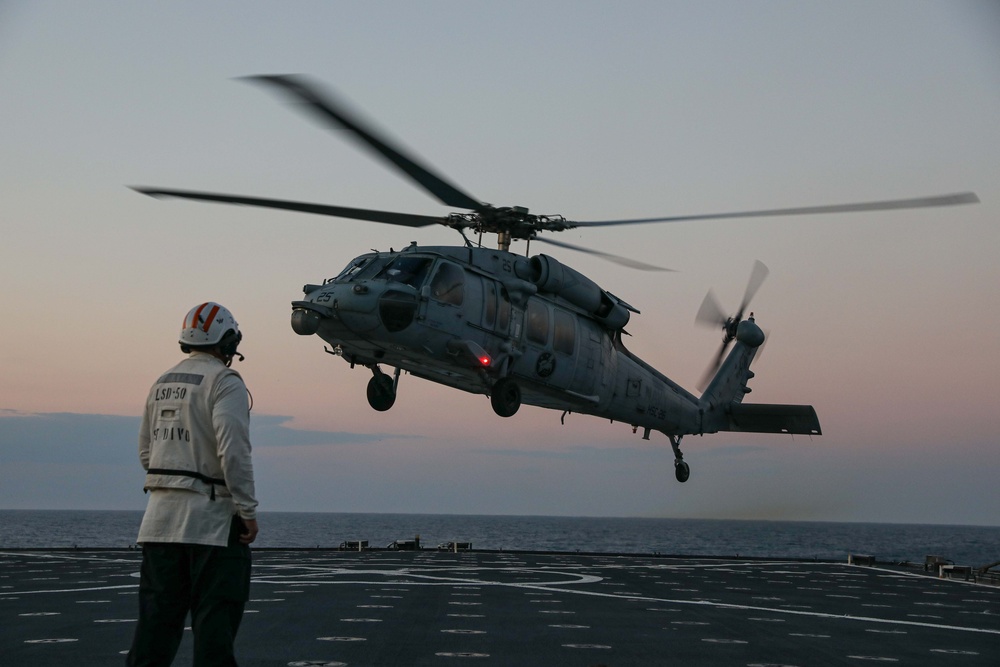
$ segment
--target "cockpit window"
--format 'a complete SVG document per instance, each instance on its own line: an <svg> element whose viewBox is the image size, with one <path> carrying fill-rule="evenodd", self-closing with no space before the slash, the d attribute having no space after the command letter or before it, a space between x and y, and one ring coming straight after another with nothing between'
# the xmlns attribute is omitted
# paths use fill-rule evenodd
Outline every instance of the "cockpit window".
<svg viewBox="0 0 1000 667"><path fill-rule="evenodd" d="M489 328L494 326L496 319L497 302L496 293L496 285L490 280L484 281L484 298L483 325Z"/></svg>
<svg viewBox="0 0 1000 667"><path fill-rule="evenodd" d="M443 262L437 270L431 284L431 293L433 298L442 302L454 305L461 305L464 298L464 283L465 279L464 270L453 264Z"/></svg>
<svg viewBox="0 0 1000 667"><path fill-rule="evenodd" d="M549 322L549 312L547 306L542 302L533 298L528 301L527 308L527 336L530 341L544 345L548 342Z"/></svg>
<svg viewBox="0 0 1000 667"><path fill-rule="evenodd" d="M359 280L362 279L366 280L371 278L376 275L387 262L388 258L381 256L377 256L372 258L359 270L352 277Z"/></svg>
<svg viewBox="0 0 1000 667"><path fill-rule="evenodd" d="M397 257L377 276L390 282L401 283L419 289L424 282L431 264L431 259L424 257Z"/></svg>
<svg viewBox="0 0 1000 667"><path fill-rule="evenodd" d="M574 354L575 348L575 320L574 316L567 312L557 308L554 312L555 317L554 321L553 348L555 351L570 355Z"/></svg>
<svg viewBox="0 0 1000 667"><path fill-rule="evenodd" d="M500 333L506 333L509 328L511 309L511 302L506 288L501 286L500 289L500 296L499 309L497 321L496 331Z"/></svg>

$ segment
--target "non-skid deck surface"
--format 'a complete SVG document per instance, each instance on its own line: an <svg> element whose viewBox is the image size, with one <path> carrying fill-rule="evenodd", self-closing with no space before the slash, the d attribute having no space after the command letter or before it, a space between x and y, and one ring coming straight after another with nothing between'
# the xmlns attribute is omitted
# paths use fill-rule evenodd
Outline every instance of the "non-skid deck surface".
<svg viewBox="0 0 1000 667"><path fill-rule="evenodd" d="M545 553L255 550L251 596L236 645L242 667L305 665L400 666L501 666L786 665L861 665L868 664L1000 666L1000 589L934 578L898 569L832 563ZM9 666L122 665L135 626L140 551L0 551L0 665ZM191 637L187 632L175 664L190 665Z"/></svg>

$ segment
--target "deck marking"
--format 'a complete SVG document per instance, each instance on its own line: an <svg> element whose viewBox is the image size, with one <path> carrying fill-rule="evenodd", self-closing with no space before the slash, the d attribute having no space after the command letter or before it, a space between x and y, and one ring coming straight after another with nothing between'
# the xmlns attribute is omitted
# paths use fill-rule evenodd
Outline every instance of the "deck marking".
<svg viewBox="0 0 1000 667"><path fill-rule="evenodd" d="M138 589L138 584L129 584L127 585L122 585L80 588L32 590L25 590L13 592L19 595L44 594L55 593L72 593L98 591L104 591L122 589ZM12 597L0 596L7 600L16 599Z"/></svg>
<svg viewBox="0 0 1000 667"><path fill-rule="evenodd" d="M979 655L979 653L975 651L955 649L931 649L930 651L933 653L937 653L957 655Z"/></svg>
<svg viewBox="0 0 1000 667"><path fill-rule="evenodd" d="M570 568L529 567L525 569L507 566L496 569L504 573L546 576L549 580L532 582L520 581L500 581L473 577L487 575L495 569L479 566L430 567L392 569L388 570L314 566L307 575L301 574L302 566L272 566L272 569L296 569L295 574L262 577L253 579L255 583L288 584L290 578L368 575L373 574L396 578L402 575L414 579L405 583L412 585L452 585L501 586L526 589L538 592L559 593L616 599L622 600L622 593L606 593L566 587L588 584L612 584L620 582L608 582L605 577L566 570ZM1000 630L918 621L835 614L817 611L735 604L703 599L697 600L675 599L633 595L630 599L663 604L707 606L716 608L830 619L850 620L864 622L1000 635ZM703 563L691 565L656 564L656 569L676 572L708 571L732 567L732 564ZM764 561L760 562L741 562L741 566L758 572L775 565L787 567L787 563ZM376 585L390 582L347 580L334 581L312 579L317 584L357 584ZM828 575L847 579L865 577L865 573L828 571ZM457 570L469 576L463 577L447 576L446 572ZM901 574L914 581L924 579L920 574ZM698 592L697 589L677 588L673 592ZM564 578L560 581L551 580L552 574ZM591 570L608 565L587 566ZM899 595L894 593L881 593L885 595ZM835 595L828 597L849 597ZM833 567L846 567L837 564Z"/></svg>
<svg viewBox="0 0 1000 667"><path fill-rule="evenodd" d="M925 622L908 620L889 619L861 616L835 614L823 612L773 608L700 600L686 600L643 597L643 601L671 604L714 607L722 609L727 609L762 612L818 618L858 621L864 622L932 628L937 629L1000 635L1000 630L984 628L967 627ZM621 599L617 595L592 591L555 588L548 588L554 591L581 595L617 599Z"/></svg>
<svg viewBox="0 0 1000 667"><path fill-rule="evenodd" d="M875 656L853 655L846 656L851 659L880 662L898 662L900 659L889 657Z"/></svg>
<svg viewBox="0 0 1000 667"><path fill-rule="evenodd" d="M487 634L486 631L481 630L465 629L443 629L439 632L450 634Z"/></svg>

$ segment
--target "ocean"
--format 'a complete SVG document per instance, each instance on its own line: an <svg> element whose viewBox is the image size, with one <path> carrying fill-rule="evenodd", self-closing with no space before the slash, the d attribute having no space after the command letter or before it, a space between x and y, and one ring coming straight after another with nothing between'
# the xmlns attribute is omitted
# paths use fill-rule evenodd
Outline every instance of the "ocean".
<svg viewBox="0 0 1000 667"><path fill-rule="evenodd" d="M469 542L474 549L517 551L553 551L675 555L846 560L849 554L874 555L879 561L923 563L926 555L940 555L958 564L980 566L1000 560L1000 527L817 522L522 516L266 512L259 515L261 530L255 548L335 548L347 540L368 540L370 547L384 547L397 540L411 540L419 536L422 548L433 548L448 541ZM0 549L55 548L127 548L133 545L141 519L142 511L0 510Z"/></svg>

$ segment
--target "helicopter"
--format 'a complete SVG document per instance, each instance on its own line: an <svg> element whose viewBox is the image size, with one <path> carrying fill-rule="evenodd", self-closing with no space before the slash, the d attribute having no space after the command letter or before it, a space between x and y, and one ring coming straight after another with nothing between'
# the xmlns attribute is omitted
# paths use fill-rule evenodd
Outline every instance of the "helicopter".
<svg viewBox="0 0 1000 667"><path fill-rule="evenodd" d="M623 342L626 326L637 309L579 272L547 254L516 254L510 251L512 241L539 242L594 255L639 270L665 270L625 257L557 241L543 235L576 228L673 222L905 209L975 203L979 197L969 192L923 198L700 215L580 222L557 215L538 215L521 206L493 206L468 194L379 132L330 92L300 75L248 76L249 81L277 90L329 128L348 131L349 136L447 206L464 210L441 217L207 192L134 186L142 194L294 211L416 228L443 224L463 235L462 246L420 246L415 242L399 250L373 251L356 257L336 276L303 287L303 298L292 301L291 328L301 336L320 336L328 353L372 372L365 393L372 409L388 411L395 403L402 373L489 398L494 413L508 419L524 404L594 416L626 424L648 441L653 430L667 436L673 451L676 480L686 483L691 472L680 448L682 437L727 431L821 435L816 409L809 405L743 403L754 374L750 367L766 338L751 312L744 320L749 303L768 273L763 263L756 262L737 313L728 316L709 291L695 321L722 329L722 343L703 380L700 396L688 391L630 351ZM496 234L497 248L483 247L483 234Z"/></svg>

